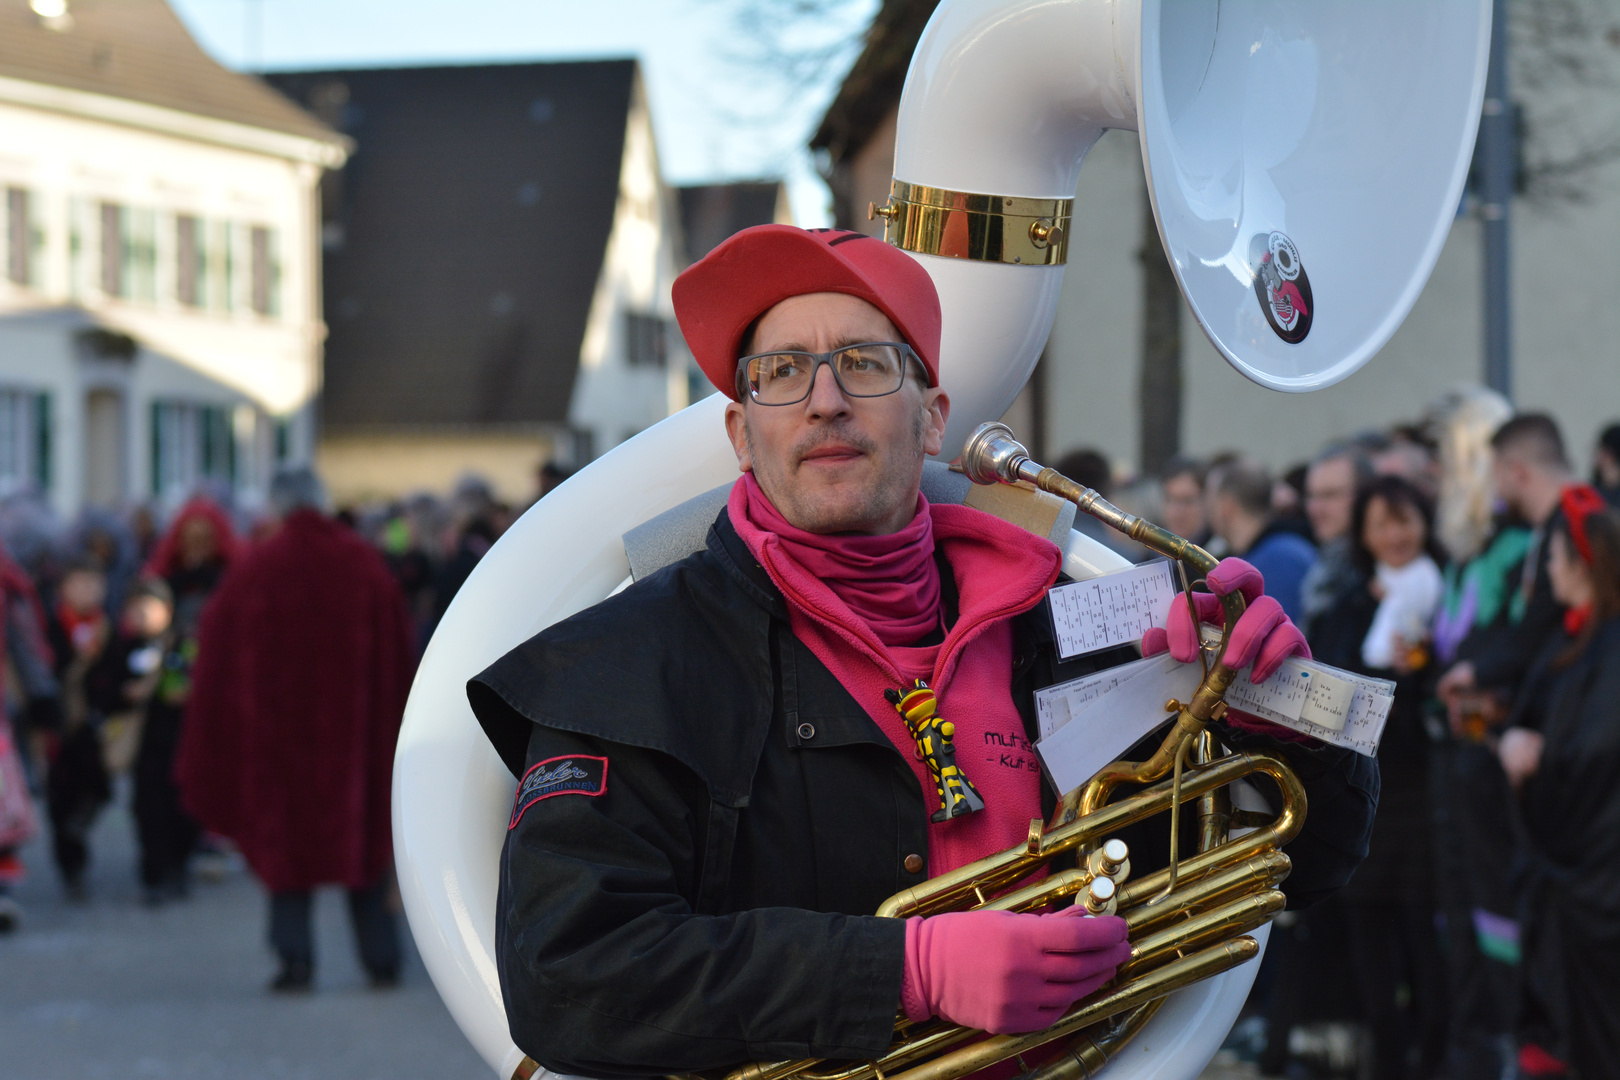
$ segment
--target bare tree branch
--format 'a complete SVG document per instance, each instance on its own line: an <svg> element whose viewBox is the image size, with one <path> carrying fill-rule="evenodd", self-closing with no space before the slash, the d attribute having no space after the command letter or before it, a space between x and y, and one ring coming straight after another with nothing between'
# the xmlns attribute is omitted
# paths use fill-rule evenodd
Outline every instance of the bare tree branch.
<svg viewBox="0 0 1620 1080"><path fill-rule="evenodd" d="M1610 166L1620 160L1620 76L1620 6L1609 0L1514 0L1510 13L1513 93L1522 110L1522 194L1529 202L1546 207L1587 203L1616 185Z"/></svg>

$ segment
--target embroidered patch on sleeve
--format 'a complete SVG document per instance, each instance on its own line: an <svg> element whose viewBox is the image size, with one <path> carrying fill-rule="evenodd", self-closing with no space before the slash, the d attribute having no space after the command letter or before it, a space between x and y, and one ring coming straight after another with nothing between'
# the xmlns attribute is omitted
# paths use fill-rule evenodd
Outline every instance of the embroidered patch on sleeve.
<svg viewBox="0 0 1620 1080"><path fill-rule="evenodd" d="M557 795L573 794L588 796L599 796L605 793L608 762L606 757L583 755L572 755L552 758L535 764L524 775L518 786L514 801L514 808L508 829L514 829L528 808L538 802Z"/></svg>

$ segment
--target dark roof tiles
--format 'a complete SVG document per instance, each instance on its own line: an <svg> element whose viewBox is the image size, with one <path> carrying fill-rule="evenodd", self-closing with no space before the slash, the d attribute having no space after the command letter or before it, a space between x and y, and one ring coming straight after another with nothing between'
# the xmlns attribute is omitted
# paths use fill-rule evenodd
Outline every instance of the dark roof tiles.
<svg viewBox="0 0 1620 1080"><path fill-rule="evenodd" d="M305 72L268 76L273 83L354 138L356 152L323 190L328 241L323 268L327 339L322 415L329 431L566 423L588 313L614 221L627 121L637 78L634 60Z"/></svg>

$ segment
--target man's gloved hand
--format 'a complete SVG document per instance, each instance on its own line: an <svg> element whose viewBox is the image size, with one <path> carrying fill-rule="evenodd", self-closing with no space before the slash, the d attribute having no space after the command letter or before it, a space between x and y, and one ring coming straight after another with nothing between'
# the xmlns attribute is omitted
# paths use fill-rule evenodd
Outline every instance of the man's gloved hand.
<svg viewBox="0 0 1620 1080"><path fill-rule="evenodd" d="M1042 915L994 911L960 912L908 919L902 1001L907 1016L915 1022L936 1016L960 1025L997 1034L1019 1033L1041 1029L1054 1023L1071 1005L1106 983L1130 954L1125 921L1117 917L1087 917L1084 908L1078 905L1058 913Z"/></svg>
<svg viewBox="0 0 1620 1080"><path fill-rule="evenodd" d="M1247 605L1232 633L1225 657L1227 666L1236 670L1252 663L1251 680L1264 683L1289 656L1311 657L1311 651L1301 631L1288 618L1277 599L1264 595L1263 575L1249 563L1237 558L1226 558L1205 577L1211 592L1191 594L1200 621L1224 627L1224 612L1219 599L1234 590L1241 593ZM1152 628L1144 636L1141 649L1146 657L1168 650L1175 659L1184 663L1196 660L1200 644L1199 629L1189 613L1183 595L1177 595L1170 608L1166 629ZM1307 738L1248 713L1232 710L1227 718L1237 726L1292 740Z"/></svg>

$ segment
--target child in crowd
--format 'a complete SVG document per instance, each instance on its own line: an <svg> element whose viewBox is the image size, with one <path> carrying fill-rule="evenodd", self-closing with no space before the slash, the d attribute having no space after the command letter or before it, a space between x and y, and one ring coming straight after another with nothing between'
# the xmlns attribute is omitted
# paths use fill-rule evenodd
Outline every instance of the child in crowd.
<svg viewBox="0 0 1620 1080"><path fill-rule="evenodd" d="M91 703L106 719L109 728L120 722L134 729L126 741L138 740L142 751L137 750L135 808L141 852L141 876L145 901L151 905L183 892L183 865L195 837L187 824L177 830L160 807L154 809L150 773L161 766L152 759L157 740L149 740L146 729L150 704L165 675L164 659L172 644L173 595L165 580L148 577L135 582L126 597L114 637L90 675Z"/></svg>
<svg viewBox="0 0 1620 1080"><path fill-rule="evenodd" d="M57 602L49 614L48 637L55 659L55 673L61 688L61 716L50 761L46 789L53 839L53 852L64 888L71 899L86 898L85 873L90 857L88 837L99 811L111 799L111 783L105 765L100 736L101 714L90 704L87 677L107 646L111 627L104 608L107 587L104 573L91 562L70 564L59 584Z"/></svg>

